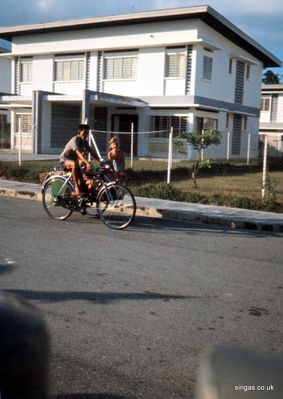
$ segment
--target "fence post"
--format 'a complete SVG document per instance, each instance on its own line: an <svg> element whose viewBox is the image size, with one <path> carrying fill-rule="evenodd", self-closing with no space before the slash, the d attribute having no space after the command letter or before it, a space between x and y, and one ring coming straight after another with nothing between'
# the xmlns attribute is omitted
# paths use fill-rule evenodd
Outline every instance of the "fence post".
<svg viewBox="0 0 283 399"><path fill-rule="evenodd" d="M251 137L250 133L248 133L248 137L247 152L247 165L249 165L250 161L250 145Z"/></svg>
<svg viewBox="0 0 283 399"><path fill-rule="evenodd" d="M205 149L201 148L201 161L203 161L204 157L204 150ZM204 133L204 129L202 129L202 134L201 132L202 136ZM203 140L202 138L202 142L203 144Z"/></svg>
<svg viewBox="0 0 283 399"><path fill-rule="evenodd" d="M131 160L130 165L131 163L131 169L133 166L133 161L134 145L134 123L131 123Z"/></svg>
<svg viewBox="0 0 283 399"><path fill-rule="evenodd" d="M99 150L95 140L93 136L92 131L90 131L89 135L89 139L93 144L96 152L100 161L102 160L102 158Z"/></svg>
<svg viewBox="0 0 283 399"><path fill-rule="evenodd" d="M264 145L263 162L263 168L262 185L262 200L263 200L265 196L266 180L267 161L267 151L268 137L266 134L264 137Z"/></svg>
<svg viewBox="0 0 283 399"><path fill-rule="evenodd" d="M18 144L19 148L18 149L18 163L20 167L22 164L22 120L20 116L19 121L19 129Z"/></svg>
<svg viewBox="0 0 283 399"><path fill-rule="evenodd" d="M1 131L2 143L1 147L3 150L4 146L4 121L3 124L0 120Z"/></svg>
<svg viewBox="0 0 283 399"><path fill-rule="evenodd" d="M171 174L172 160L173 142L173 127L171 127L170 130L169 135L168 152L168 160L167 177L167 183L170 184L171 178Z"/></svg>
<svg viewBox="0 0 283 399"><path fill-rule="evenodd" d="M230 155L230 131L227 131L227 146L226 155L226 159L228 162Z"/></svg>

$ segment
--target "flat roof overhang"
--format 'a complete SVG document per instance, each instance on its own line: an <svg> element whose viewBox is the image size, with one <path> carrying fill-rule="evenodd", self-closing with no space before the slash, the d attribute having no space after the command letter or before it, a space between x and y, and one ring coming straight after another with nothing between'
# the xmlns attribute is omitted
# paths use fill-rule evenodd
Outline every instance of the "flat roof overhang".
<svg viewBox="0 0 283 399"><path fill-rule="evenodd" d="M107 93L98 92L94 91L89 91L86 97L88 98L89 103L93 103L101 105L117 105L131 107L145 107L149 105L145 101L135 98ZM78 102L82 103L85 99L81 96L70 95L58 94L46 94L43 96L43 100L53 102Z"/></svg>
<svg viewBox="0 0 283 399"><path fill-rule="evenodd" d="M22 96L6 94L0 93L0 106L7 109L24 108L32 108L32 100L31 96Z"/></svg>
<svg viewBox="0 0 283 399"><path fill-rule="evenodd" d="M261 95L274 94L283 94L283 84L271 84L267 85L262 85Z"/></svg>
<svg viewBox="0 0 283 399"><path fill-rule="evenodd" d="M272 130L276 131L277 130L282 130L283 132L283 122L277 122L267 123L261 122L259 126L259 129L262 130Z"/></svg>
<svg viewBox="0 0 283 399"><path fill-rule="evenodd" d="M143 108L148 106L147 102L140 99L112 94L92 91L88 91L86 97L88 99L89 103L93 103L101 105L117 105L131 107L141 107ZM4 93L0 94L0 102L5 108L8 107L12 108L15 107L32 107L32 97L28 96L12 95ZM79 95L73 95L53 93L44 93L42 97L43 101L55 102L82 103L84 100L83 96Z"/></svg>
<svg viewBox="0 0 283 399"><path fill-rule="evenodd" d="M0 38L11 41L14 36L29 35L38 33L42 33L66 31L80 30L85 29L103 27L111 27L127 25L150 23L165 21L180 20L196 18L201 20L218 32L251 54L263 63L264 67L281 67L281 61L229 21L210 6L204 5L205 6L188 7L150 11L138 13L131 13L120 15L115 15L84 19L63 21L52 22L40 24L13 26L15 27L1 27L0 32Z"/></svg>

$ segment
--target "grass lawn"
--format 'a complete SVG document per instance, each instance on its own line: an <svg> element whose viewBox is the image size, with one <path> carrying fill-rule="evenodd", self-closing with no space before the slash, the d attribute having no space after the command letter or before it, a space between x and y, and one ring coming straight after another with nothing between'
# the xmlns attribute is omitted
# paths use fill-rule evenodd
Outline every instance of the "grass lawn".
<svg viewBox="0 0 283 399"><path fill-rule="evenodd" d="M249 173L231 176L233 175L225 176L218 176L202 177L198 179L198 188L195 189L192 181L190 178L180 181L174 182L174 175L172 181L173 186L185 192L197 192L201 194L205 194L210 193L210 194L217 193L246 196L252 196L256 197L261 195L262 185L262 173ZM278 196L278 200L283 203L283 172L276 171L269 174L271 180L272 188Z"/></svg>
<svg viewBox="0 0 283 399"><path fill-rule="evenodd" d="M249 173L241 171L239 164L236 164L234 168L230 169L229 174L225 175L220 173L214 174L208 170L208 176L198 178L198 188L195 190L193 182L189 175L189 172L184 168L188 168L191 164L190 162L182 161L180 162L173 162L171 173L171 184L176 188L184 192L193 192L201 194L208 194L210 195L217 194L239 196L245 196L255 198L261 197L262 191L262 171ZM167 160L162 161L148 160L134 160L133 165L133 171L146 171L150 170L167 172ZM269 193L274 192L276 193L276 199L283 204L283 171L273 171L269 173L271 185L269 187ZM178 168L183 170L183 179L178 172ZM129 160L126 165L129 169L130 165ZM166 180L167 174L163 174ZM154 174L152 177L152 181L154 181ZM158 182L158 177L155 181Z"/></svg>

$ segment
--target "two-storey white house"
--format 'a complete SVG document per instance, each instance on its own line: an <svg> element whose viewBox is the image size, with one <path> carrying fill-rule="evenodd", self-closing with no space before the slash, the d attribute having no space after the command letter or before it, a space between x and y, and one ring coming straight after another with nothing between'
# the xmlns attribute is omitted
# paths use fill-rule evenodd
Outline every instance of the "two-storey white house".
<svg viewBox="0 0 283 399"><path fill-rule="evenodd" d="M266 135L268 136L269 152L270 155L282 157L283 153L283 84L272 84L268 85L262 85L261 100L260 125L259 130L263 137Z"/></svg>
<svg viewBox="0 0 283 399"><path fill-rule="evenodd" d="M191 7L41 24L0 28L0 38L11 41L12 49L9 55L12 59L12 95L0 95L0 104L8 104L13 111L12 126L12 141L15 146L20 123L25 135L25 147L36 153L59 153L68 139L74 134L78 123L87 121L94 130L127 131L132 123L136 132L157 131L173 127L175 133L181 130L201 130L212 127L224 132L222 145L209 150L214 157L226 157L227 138L224 133L230 132L230 157L243 157L247 143L247 131L251 138L251 155L257 156L257 149L262 68L281 66L278 59L209 6ZM135 142L135 154L139 156L148 155L163 155L154 147L160 138L136 133ZM106 146L107 137L103 134L100 143L101 147Z"/></svg>

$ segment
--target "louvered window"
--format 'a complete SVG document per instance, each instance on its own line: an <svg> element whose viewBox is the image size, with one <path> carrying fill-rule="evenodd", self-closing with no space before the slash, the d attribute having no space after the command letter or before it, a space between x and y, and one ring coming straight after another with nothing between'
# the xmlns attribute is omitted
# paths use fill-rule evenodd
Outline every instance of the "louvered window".
<svg viewBox="0 0 283 399"><path fill-rule="evenodd" d="M166 75L164 75L168 78L174 77L178 77L180 78L185 76L185 53L184 49L171 49L166 51Z"/></svg>
<svg viewBox="0 0 283 399"><path fill-rule="evenodd" d="M20 62L20 81L21 83L30 82L32 81L32 60L30 59L21 59Z"/></svg>
<svg viewBox="0 0 283 399"><path fill-rule="evenodd" d="M32 129L32 115L30 114L17 114L16 117L16 129L18 133L20 130L20 120L21 122L21 131L24 133L30 133Z"/></svg>
<svg viewBox="0 0 283 399"><path fill-rule="evenodd" d="M179 133L184 132L187 130L187 117L181 116L152 116L151 118L151 122L152 130L156 132L154 137L162 136L163 138L164 134L163 132L157 132L166 130L168 133L172 126L174 136L178 135Z"/></svg>
<svg viewBox="0 0 283 399"><path fill-rule="evenodd" d="M55 59L55 81L78 81L83 80L84 76L84 59L81 57L67 57L65 58L61 58Z"/></svg>
<svg viewBox="0 0 283 399"><path fill-rule="evenodd" d="M270 111L271 99L270 97L262 97L261 100L261 111Z"/></svg>
<svg viewBox="0 0 283 399"><path fill-rule="evenodd" d="M203 79L206 80L211 81L212 79L212 69L213 59L211 57L205 56L203 58Z"/></svg>
<svg viewBox="0 0 283 399"><path fill-rule="evenodd" d="M104 79L109 80L118 80L137 79L137 64L138 56L127 56L129 55L122 56L108 55L106 54L104 58Z"/></svg>
<svg viewBox="0 0 283 399"><path fill-rule="evenodd" d="M212 129L217 129L218 127L218 120L213 118L201 117L196 117L196 129L198 133L203 133L201 132L207 130Z"/></svg>

